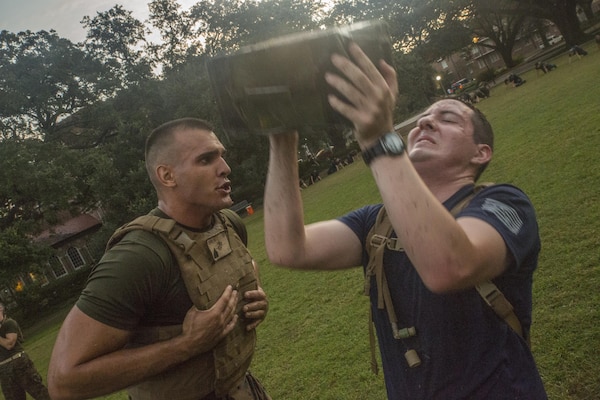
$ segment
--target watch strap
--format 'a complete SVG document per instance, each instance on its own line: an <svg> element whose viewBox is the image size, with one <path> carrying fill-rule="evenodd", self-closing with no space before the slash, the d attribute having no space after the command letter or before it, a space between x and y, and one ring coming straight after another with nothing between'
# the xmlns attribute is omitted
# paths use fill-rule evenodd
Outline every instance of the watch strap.
<svg viewBox="0 0 600 400"><path fill-rule="evenodd" d="M398 139L402 141L402 138L395 132L391 131L383 135L371 146L362 151L363 162L364 161L366 165L370 165L373 160L378 157L389 154L400 155L402 152L398 154L392 153L389 152L384 142L384 138L389 135L395 135Z"/></svg>

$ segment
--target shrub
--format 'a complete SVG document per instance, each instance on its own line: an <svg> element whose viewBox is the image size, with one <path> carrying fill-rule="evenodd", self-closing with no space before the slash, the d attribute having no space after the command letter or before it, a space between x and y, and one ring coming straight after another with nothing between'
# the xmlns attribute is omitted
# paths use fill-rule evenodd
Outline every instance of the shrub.
<svg viewBox="0 0 600 400"><path fill-rule="evenodd" d="M478 82L488 82L493 81L496 76L497 76L495 71L493 70L485 70L478 74L477 78L476 78Z"/></svg>

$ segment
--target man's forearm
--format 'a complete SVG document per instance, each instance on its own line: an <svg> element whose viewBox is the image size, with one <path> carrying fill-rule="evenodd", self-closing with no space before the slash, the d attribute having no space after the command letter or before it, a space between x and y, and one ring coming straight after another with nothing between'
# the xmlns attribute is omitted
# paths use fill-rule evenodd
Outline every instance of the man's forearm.
<svg viewBox="0 0 600 400"><path fill-rule="evenodd" d="M177 338L156 343L150 345L132 349L123 349L75 366L67 373L59 372L59 368L50 368L48 376L49 385L53 399L76 399L97 397L118 391L145 380L155 375L178 365L189 358L189 354L177 349L182 347L172 344Z"/></svg>
<svg viewBox="0 0 600 400"><path fill-rule="evenodd" d="M405 250L423 281L433 291L455 290L471 286L470 280L476 277L480 258L464 230L443 206L442 202L468 182L458 181L455 186L447 185L447 191L438 198L434 196L405 157L399 158L383 157L372 164L373 173L391 222Z"/></svg>
<svg viewBox="0 0 600 400"><path fill-rule="evenodd" d="M16 342L16 339L15 339L0 337L0 346L1 346L7 350L9 350L13 349Z"/></svg>
<svg viewBox="0 0 600 400"><path fill-rule="evenodd" d="M281 265L289 265L295 258L294 252L300 248L304 238L303 210L299 186L297 151L298 137L296 133L287 133L285 134L273 135L270 139L270 154L265 195L265 239L267 252L271 261Z"/></svg>

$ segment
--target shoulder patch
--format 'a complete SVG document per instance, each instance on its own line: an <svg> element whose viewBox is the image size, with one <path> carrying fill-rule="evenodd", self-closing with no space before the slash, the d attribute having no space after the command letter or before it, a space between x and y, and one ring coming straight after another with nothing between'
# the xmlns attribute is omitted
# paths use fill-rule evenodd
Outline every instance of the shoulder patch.
<svg viewBox="0 0 600 400"><path fill-rule="evenodd" d="M523 225L523 221L518 214L515 209L497 200L486 198L481 206L483 210L488 212L492 214L510 230L514 235L518 234L521 229Z"/></svg>

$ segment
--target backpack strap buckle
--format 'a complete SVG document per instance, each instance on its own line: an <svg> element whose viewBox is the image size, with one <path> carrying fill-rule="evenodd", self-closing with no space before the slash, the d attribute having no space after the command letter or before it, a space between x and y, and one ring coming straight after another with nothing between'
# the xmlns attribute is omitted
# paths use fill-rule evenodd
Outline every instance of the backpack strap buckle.
<svg viewBox="0 0 600 400"><path fill-rule="evenodd" d="M370 240L370 245L375 248L379 248L381 246L385 245L389 239L386 237L382 235L377 234L373 234Z"/></svg>

